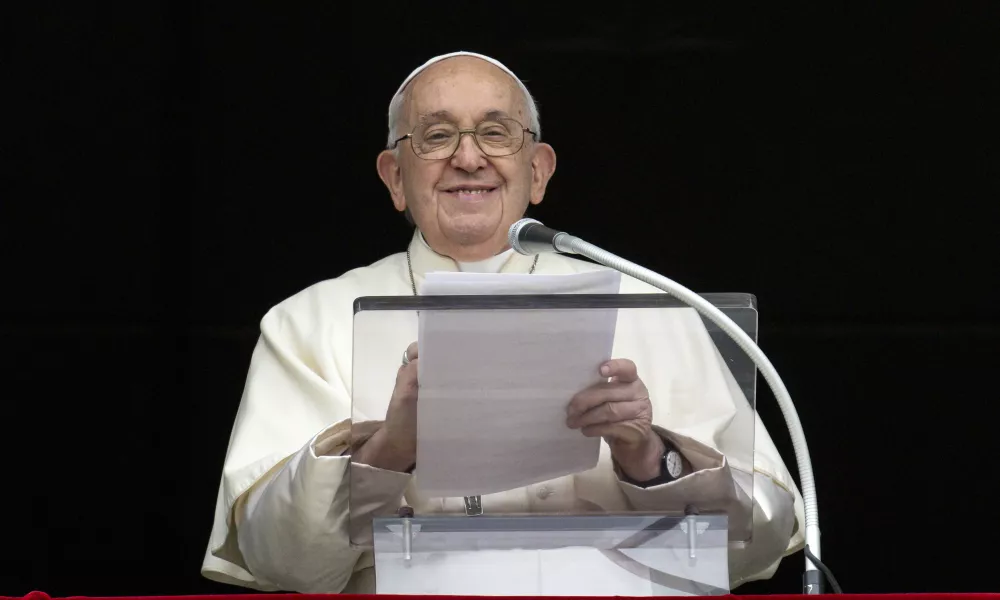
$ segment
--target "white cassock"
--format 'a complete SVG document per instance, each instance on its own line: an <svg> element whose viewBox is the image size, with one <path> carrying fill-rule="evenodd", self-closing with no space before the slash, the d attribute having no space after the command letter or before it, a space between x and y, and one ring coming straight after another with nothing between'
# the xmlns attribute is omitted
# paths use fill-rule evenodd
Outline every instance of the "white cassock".
<svg viewBox="0 0 1000 600"><path fill-rule="evenodd" d="M350 443L353 301L360 296L412 295L406 255L399 253L306 289L271 309L264 318L226 456L211 536L201 572L206 578L266 591L283 590L311 593L373 593L375 584L372 550L352 545L349 530L359 531L374 516L393 516L405 500L418 514L433 512L465 514L462 497L424 506L412 487L413 475L354 464L344 454ZM633 359L650 393L655 428L684 454L697 471L672 482L643 489L620 480L603 441L598 466L585 472L481 498L485 513L680 510L691 503L705 510L720 509L728 512L732 525L753 518L752 543L729 548L730 585L771 577L782 557L804 547L804 521L801 496L760 420L735 434L729 426L747 403L720 358L701 320L693 308L666 309L669 340L618 330L613 357ZM454 260L434 253L417 233L409 246L418 289L426 272L459 270ZM541 255L535 273L558 276L604 268L558 254ZM462 269L527 273L534 258L510 253L478 265L461 265ZM621 293L660 292L623 275ZM415 336L415 331L401 334L394 362ZM731 449L754 446L753 459L739 460ZM350 498L347 468L354 482L354 498ZM664 360L674 360L675 368L663 369ZM619 348L630 348L633 355L619 354Z"/></svg>

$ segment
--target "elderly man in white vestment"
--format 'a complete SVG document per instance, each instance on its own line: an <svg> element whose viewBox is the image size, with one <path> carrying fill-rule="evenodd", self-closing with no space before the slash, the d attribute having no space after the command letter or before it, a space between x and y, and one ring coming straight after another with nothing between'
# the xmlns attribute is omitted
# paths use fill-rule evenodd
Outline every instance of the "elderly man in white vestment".
<svg viewBox="0 0 1000 600"><path fill-rule="evenodd" d="M417 227L407 250L317 284L278 304L264 316L226 457L211 536L201 573L211 579L257 589L331 593L375 591L372 550L351 543L351 532L377 516L394 514L404 502L424 511L411 493L416 450L417 344L397 349L410 361L399 368L386 415L360 443L351 438L352 304L360 296L415 295L426 273L434 271L570 274L603 268L554 253L536 259L511 252L506 233L531 204L540 204L557 162L553 148L542 142L538 111L525 85L497 60L462 51L432 59L409 75L392 99L389 114L389 148L377 157L377 170L397 210L406 212ZM566 426L602 439L599 463L593 470L545 482L547 494L521 489L482 497L483 509L516 512L679 510L688 505L726 510L732 520L752 521L752 543L730 549L730 585L771 577L782 557L803 547L803 524L800 494L759 419L755 427L756 449L752 463L728 460L721 430L733 416L740 392L724 375L704 326L693 309L674 309L676 338L669 341L685 352L685 372L671 373L668 387L646 356L619 356L600 367L608 382L583 391L568 404ZM683 470L677 477L662 472L667 450L681 453ZM623 277L620 292L657 292L635 280ZM458 497L442 509L462 514L465 503ZM348 468L355 496L349 499Z"/></svg>

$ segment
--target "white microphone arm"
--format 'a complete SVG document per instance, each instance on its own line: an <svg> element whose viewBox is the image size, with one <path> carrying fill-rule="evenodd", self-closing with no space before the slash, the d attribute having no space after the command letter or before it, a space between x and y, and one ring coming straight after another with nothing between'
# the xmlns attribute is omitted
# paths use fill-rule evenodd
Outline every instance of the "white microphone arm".
<svg viewBox="0 0 1000 600"><path fill-rule="evenodd" d="M804 506L806 550L806 572L804 576L804 594L822 594L821 575L810 554L818 563L821 559L817 501L811 461L803 429L790 395L775 368L753 340L723 312L697 294L663 276L604 250L577 237L550 229L533 219L522 219L509 228L509 243L517 253L529 255L544 252L560 252L581 255L651 285L668 293L695 309L715 324L735 341L757 366L776 398L790 434L797 462Z"/></svg>

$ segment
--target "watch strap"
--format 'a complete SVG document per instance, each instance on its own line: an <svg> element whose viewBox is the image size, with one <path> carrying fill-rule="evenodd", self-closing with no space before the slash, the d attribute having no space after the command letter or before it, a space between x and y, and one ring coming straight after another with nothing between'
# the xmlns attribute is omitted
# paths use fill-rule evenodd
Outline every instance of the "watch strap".
<svg viewBox="0 0 1000 600"><path fill-rule="evenodd" d="M620 475L620 479L625 482L640 488L647 488L669 483L678 479L670 475L667 465L667 456L672 452L678 452L667 440L663 440L665 448L663 453L660 458L660 473L658 476L646 481L637 481L628 476L619 465Z"/></svg>

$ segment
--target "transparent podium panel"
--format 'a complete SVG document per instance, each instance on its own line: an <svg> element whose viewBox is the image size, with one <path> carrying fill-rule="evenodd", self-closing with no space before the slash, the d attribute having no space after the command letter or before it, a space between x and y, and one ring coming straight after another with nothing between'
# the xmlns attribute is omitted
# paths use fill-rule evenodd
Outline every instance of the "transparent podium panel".
<svg viewBox="0 0 1000 600"><path fill-rule="evenodd" d="M723 516L664 517L653 515L609 515L534 517L483 516L476 518L449 516L373 519L377 594L583 596L719 595L729 593L727 517Z"/></svg>
<svg viewBox="0 0 1000 600"><path fill-rule="evenodd" d="M521 544L579 542L578 533L552 534L551 517L636 519L645 524L649 519L683 517L686 511L728 517L728 541L746 543L751 536L756 367L728 337L693 310L667 294L551 295L368 297L356 299L353 336L351 452L364 458L351 463L351 543L369 550L391 523L373 532L373 519L394 518L405 505L421 527L477 519L477 526L517 518L516 526L493 525L490 544L509 538ZM626 441L612 449L605 439L621 439L651 417L654 433L680 453L681 478L671 482L627 475L675 468L677 453L664 457L664 466ZM757 340L757 313L754 298L747 294L705 294L706 298ZM718 498L686 476L696 471L721 473L725 461L739 484ZM424 539L442 553L449 543L473 539L475 530L451 536L432 528ZM624 359L615 378L602 375L599 368L611 359ZM416 364L403 365L404 350L417 341ZM627 529L619 520L611 538Z"/></svg>

